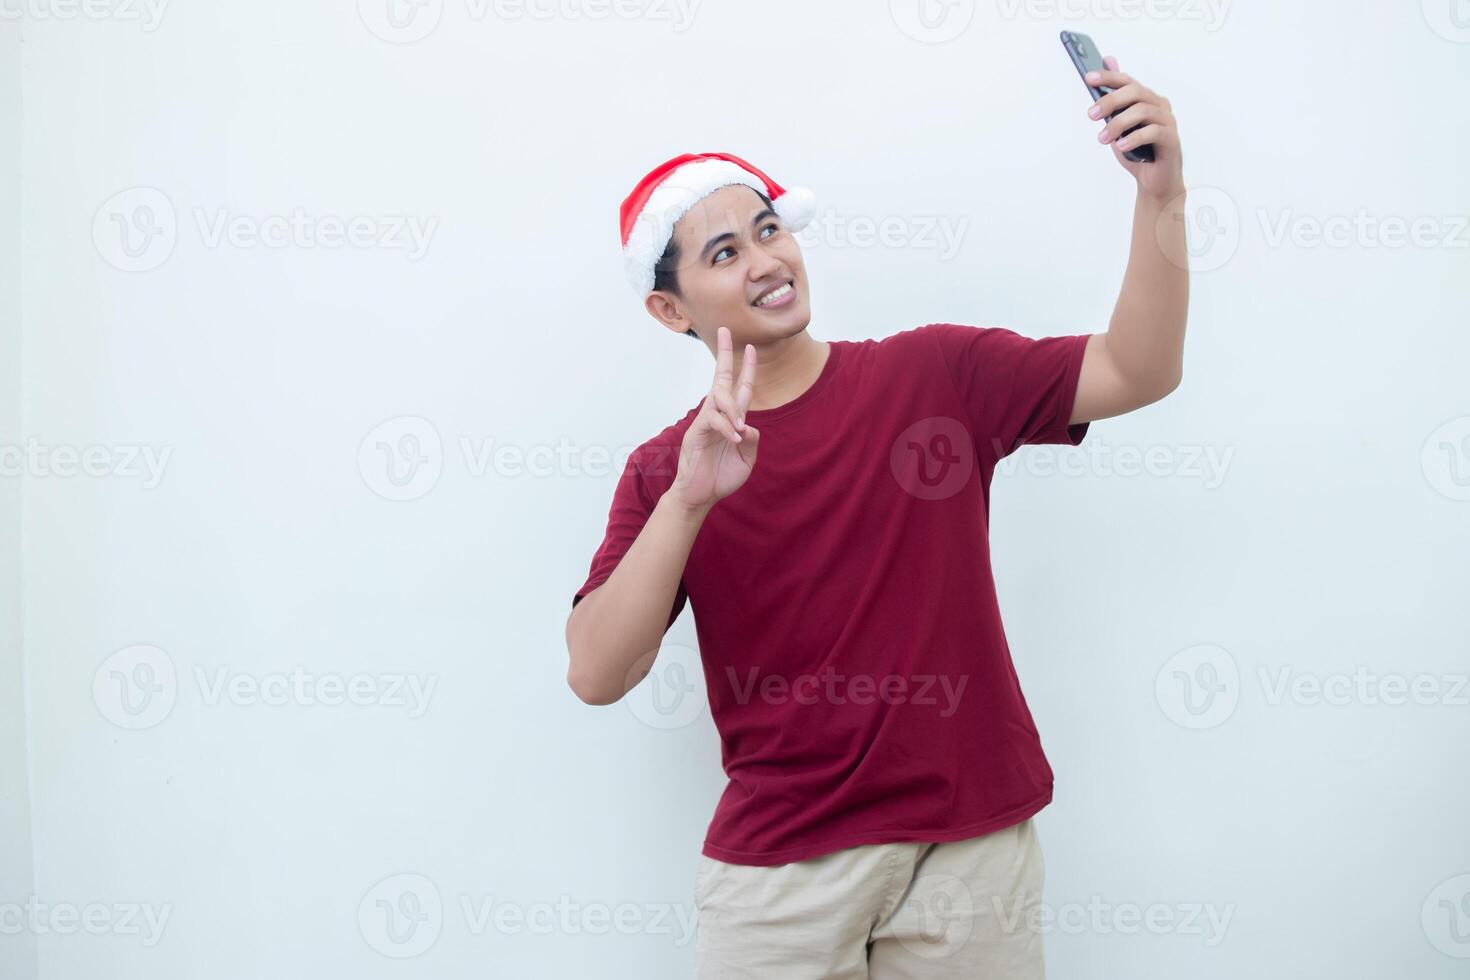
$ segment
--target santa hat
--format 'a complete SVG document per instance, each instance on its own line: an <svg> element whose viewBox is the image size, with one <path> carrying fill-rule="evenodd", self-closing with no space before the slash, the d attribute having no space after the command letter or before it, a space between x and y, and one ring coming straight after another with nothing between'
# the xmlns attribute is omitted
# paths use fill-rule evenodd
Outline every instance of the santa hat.
<svg viewBox="0 0 1470 980"><path fill-rule="evenodd" d="M807 188L784 188L745 160L728 153L680 154L646 174L620 207L621 236L626 276L641 297L654 289L655 267L671 239L675 223L704 197L723 186L744 185L765 194L789 231L799 231L811 221L815 211L814 195Z"/></svg>

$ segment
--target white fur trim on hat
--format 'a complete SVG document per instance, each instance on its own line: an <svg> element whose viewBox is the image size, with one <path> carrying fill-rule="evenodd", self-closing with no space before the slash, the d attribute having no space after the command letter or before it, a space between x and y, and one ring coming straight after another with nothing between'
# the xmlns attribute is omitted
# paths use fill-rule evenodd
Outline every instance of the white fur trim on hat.
<svg viewBox="0 0 1470 980"><path fill-rule="evenodd" d="M704 159L685 164L677 168L655 188L636 220L623 251L626 276L640 296L645 296L653 290L656 264L663 254L673 233L674 226L698 201L724 186L745 185L769 197L770 190L761 179L733 162L721 159ZM772 207L790 231L799 231L809 223L815 212L814 194L805 188L786 188L784 193L772 200Z"/></svg>

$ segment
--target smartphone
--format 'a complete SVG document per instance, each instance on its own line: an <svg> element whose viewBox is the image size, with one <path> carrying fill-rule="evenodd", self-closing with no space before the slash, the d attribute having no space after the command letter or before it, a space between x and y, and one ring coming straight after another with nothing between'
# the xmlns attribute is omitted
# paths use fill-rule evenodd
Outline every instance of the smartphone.
<svg viewBox="0 0 1470 980"><path fill-rule="evenodd" d="M1060 37L1070 57L1095 101L1113 90L1105 86L1094 86L1086 82L1086 73L1106 70L1102 55L1090 37L1081 33L1062 31ZM1127 160L1137 162L1153 162L1155 158L1152 144L1144 144L1121 152ZM1142 127L1136 126L1126 131L1124 136ZM1107 118L1111 119L1119 113L1114 112Z"/></svg>

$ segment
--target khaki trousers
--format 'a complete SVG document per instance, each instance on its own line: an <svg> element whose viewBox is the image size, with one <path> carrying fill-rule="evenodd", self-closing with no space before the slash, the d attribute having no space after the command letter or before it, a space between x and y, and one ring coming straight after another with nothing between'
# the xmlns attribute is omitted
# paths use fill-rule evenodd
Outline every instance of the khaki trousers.
<svg viewBox="0 0 1470 980"><path fill-rule="evenodd" d="M695 888L697 977L772 980L917 980L921 978L982 978L986 980L1043 980L1043 939L1033 923L1044 883L1044 860L1032 818L1010 827L959 842L863 844L802 861L773 866L734 865L701 855Z"/></svg>

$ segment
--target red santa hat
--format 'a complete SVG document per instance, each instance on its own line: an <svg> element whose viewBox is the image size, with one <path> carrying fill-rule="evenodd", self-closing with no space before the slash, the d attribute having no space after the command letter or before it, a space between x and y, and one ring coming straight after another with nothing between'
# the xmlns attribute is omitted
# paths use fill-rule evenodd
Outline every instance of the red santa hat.
<svg viewBox="0 0 1470 980"><path fill-rule="evenodd" d="M804 187L784 188L740 157L725 153L686 153L664 162L644 176L620 207L621 236L626 276L640 296L646 296L654 287L655 267L671 239L675 223L704 197L723 186L744 185L765 194L789 231L799 231L811 221L815 211L814 194Z"/></svg>

